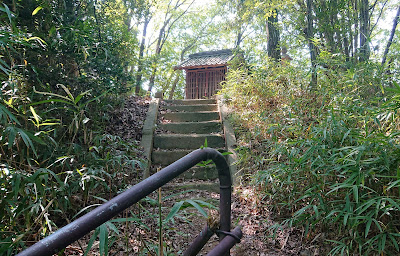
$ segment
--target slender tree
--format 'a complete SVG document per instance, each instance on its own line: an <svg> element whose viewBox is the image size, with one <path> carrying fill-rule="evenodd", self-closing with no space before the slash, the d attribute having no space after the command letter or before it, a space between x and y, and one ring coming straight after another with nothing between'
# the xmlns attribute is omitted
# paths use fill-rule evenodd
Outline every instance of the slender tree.
<svg viewBox="0 0 400 256"><path fill-rule="evenodd" d="M144 54L146 37L147 33L147 29L148 25L150 22L151 18L150 13L147 15L146 15L144 20L143 27L142 37L139 50L139 54L138 59L136 79L135 94L139 94L141 86L143 68L144 64Z"/></svg>
<svg viewBox="0 0 400 256"><path fill-rule="evenodd" d="M183 11L179 12L181 6L189 2L186 0L177 0L174 5L172 0L170 0L167 7L166 14L165 12L163 23L159 32L158 39L157 37L156 44L155 53L153 57L152 72L149 81L149 86L148 90L150 93L153 88L158 65L158 61L162 50L164 45L167 40L174 25L180 18L186 14L194 2L196 0L192 0L186 7Z"/></svg>
<svg viewBox="0 0 400 256"><path fill-rule="evenodd" d="M361 0L360 17L360 55L359 60L362 61L367 61L369 58L370 52L368 40L369 40L370 32L370 28L369 30L370 24L369 9L369 5L368 0Z"/></svg>
<svg viewBox="0 0 400 256"><path fill-rule="evenodd" d="M316 56L316 51L315 46L313 40L314 38L313 17L312 13L313 9L313 0L306 0L307 10L307 33L308 45L310 53L311 67L311 81L310 85L311 89L315 89L317 85Z"/></svg>
<svg viewBox="0 0 400 256"><path fill-rule="evenodd" d="M139 94L142 82L143 70L145 68L144 63L144 54L146 46L146 40L148 25L152 19L154 10L155 2L152 0L145 0L133 1L125 0L126 4L131 8L134 18L136 18L138 26L143 24L142 34L140 39L138 40L140 43L138 57L137 62L137 66L135 82L135 94Z"/></svg>
<svg viewBox="0 0 400 256"><path fill-rule="evenodd" d="M171 38L172 43L178 44L182 50L179 53L179 62L183 62L186 55L190 52L196 51L201 46L212 44L215 44L215 38L218 38L217 32L219 27L217 27L214 19L218 12L216 12L217 7L215 6L212 8L209 7L206 9L201 8L189 13L177 23L178 36ZM173 73L174 78L171 85L169 89L168 97L171 99L174 97L177 85L182 77L182 70L176 69ZM190 33L188 28L191 28Z"/></svg>
<svg viewBox="0 0 400 256"><path fill-rule="evenodd" d="M249 28L251 25L252 18L256 11L253 7L254 3L250 0L219 0L218 3L222 14L224 26L226 29L220 32L226 33L229 38L230 43L233 43L233 49L239 49L243 43L244 40L247 36Z"/></svg>
<svg viewBox="0 0 400 256"><path fill-rule="evenodd" d="M398 24L400 13L400 7L399 5L397 12L397 13L393 21L393 25L389 39L385 49L381 63L382 68L385 64L386 60L390 47L392 44L396 29L396 28Z"/></svg>
<svg viewBox="0 0 400 256"><path fill-rule="evenodd" d="M279 30L277 26L278 20L278 10L275 9L272 14L268 17L267 22L267 46L268 56L278 61L281 59L280 42L280 34Z"/></svg>

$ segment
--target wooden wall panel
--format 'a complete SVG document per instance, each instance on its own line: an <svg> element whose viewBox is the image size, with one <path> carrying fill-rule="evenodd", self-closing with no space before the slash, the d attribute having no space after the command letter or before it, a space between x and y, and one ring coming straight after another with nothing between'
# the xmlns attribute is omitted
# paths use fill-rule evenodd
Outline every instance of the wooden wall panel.
<svg viewBox="0 0 400 256"><path fill-rule="evenodd" d="M192 70L186 70L186 99L198 99L209 98L215 94L221 87L220 83L225 80L226 76L227 68L226 66L223 67L194 69Z"/></svg>

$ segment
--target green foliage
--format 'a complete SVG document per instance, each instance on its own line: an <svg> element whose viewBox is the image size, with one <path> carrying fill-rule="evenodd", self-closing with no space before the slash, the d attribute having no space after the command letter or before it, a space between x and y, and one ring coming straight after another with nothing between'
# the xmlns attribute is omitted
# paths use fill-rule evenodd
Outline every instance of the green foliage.
<svg viewBox="0 0 400 256"><path fill-rule="evenodd" d="M203 207L213 208L217 208L211 204L201 200L195 200L189 199L187 200L180 201L174 204L166 218L165 217L164 223L168 223L171 220L173 223L173 219L177 214L178 212L189 207L193 207L199 211L203 217L207 218L207 214L203 209Z"/></svg>
<svg viewBox="0 0 400 256"><path fill-rule="evenodd" d="M325 70L321 73L319 90L311 93L303 89L297 78L302 77L302 70L290 66L282 67L269 65L268 69L261 67L256 69L231 71L222 93L226 101L236 108L234 120L238 120L237 128L243 142L251 142L252 146L242 145L238 150L241 161L241 167L249 170L252 182L260 187L266 199L270 200L271 209L283 219L282 225L292 225L303 226L310 239L320 233L325 233L332 248L329 254L357 254L361 255L394 254L399 253L398 217L400 213L399 174L400 153L399 112L398 97L400 90L396 83L390 88L390 80L384 80L380 75L379 66L371 63L357 65L347 70Z"/></svg>
<svg viewBox="0 0 400 256"><path fill-rule="evenodd" d="M80 210L96 204L116 194L136 178L143 164L139 158L139 151L135 142L127 142L118 137L103 133L107 122L107 112L120 102L117 97L126 90L132 75L125 69L133 59L130 54L135 48L136 39L126 26L127 10L121 1L108 1L100 6L94 6L94 1L79 1L79 6L73 1L61 2L28 0L30 1L5 1L0 8L0 189L1 193L0 206L0 255L13 255L26 246L26 241L37 241L71 220ZM103 226L99 232L102 241L108 237ZM101 247L101 254L107 254L107 247Z"/></svg>
<svg viewBox="0 0 400 256"><path fill-rule="evenodd" d="M347 250L352 251L357 249L360 253L367 254L381 253L393 249L394 244L388 240L386 246L378 246L383 242L380 234L386 234L396 240L396 216L400 213L397 182L398 178L399 148L395 146L399 138L397 133L388 135L378 130L368 130L367 126L374 125L374 120L361 118L360 122L367 122L366 127L357 127L357 120L348 120L348 109L344 114L333 111L315 127L310 128L307 138L288 140L286 146L282 145L273 153L287 160L280 163L273 164L267 169L259 173L258 179L265 184L272 190L282 190L290 193L290 197L271 195L274 199L282 202L278 207L292 213L292 217L288 221L292 224L300 223L305 224L307 230L315 230L315 226L321 225L326 226L336 225L340 227L336 235L340 237L344 236L341 241L345 244L354 244ZM347 104L357 105L352 101ZM346 237L350 230L351 237Z"/></svg>
<svg viewBox="0 0 400 256"><path fill-rule="evenodd" d="M185 223L192 225L190 218L192 215L195 219L200 218L196 212L207 218L207 214L204 208L212 209L216 209L214 201L195 199L190 199L182 200L178 198L185 194L196 190L184 190L176 193L161 197L160 190L158 193L158 198L157 200L150 197L143 198L139 204L140 211L143 211L142 220L134 220L138 225L138 227L146 231L147 235L153 234L151 224L146 226L143 222L147 223L150 221L156 228L158 235L158 241L154 241L151 239L142 239L140 242L144 245L138 255L159 255L159 251L163 251L165 255L175 255L181 253L181 251L177 252L175 248L171 248L172 241L167 237L170 232L177 232L176 226ZM179 199L174 203L172 207L166 207L167 201L176 201L174 200ZM155 213L152 209L158 209L158 212ZM195 208L195 212L190 210ZM180 221L176 222L177 218Z"/></svg>
<svg viewBox="0 0 400 256"><path fill-rule="evenodd" d="M78 168L72 163L78 160L73 156L59 157L49 168L41 168L31 174L8 166L1 167L0 188L4 193L4 197L1 202L0 223L0 230L8 234L7 238L3 241L3 253L9 251L8 255L13 254L14 250L23 246L26 239L39 238L44 236L60 225L65 225L67 220L82 208L91 202L101 200L101 196L106 196L111 193L116 194L121 188L121 184L127 183L124 173L130 169L137 169L138 165L143 166L140 162L134 158L125 155L109 154L113 151L124 149L133 156L136 150L130 145L116 137L107 136L95 139L94 150L89 153L81 152L86 156L82 159L88 167L82 166ZM63 166L68 170L59 172ZM53 169L59 173L51 171Z"/></svg>
<svg viewBox="0 0 400 256"><path fill-rule="evenodd" d="M155 38L148 37L141 73L148 78L156 65L154 77L156 88L168 93L171 86L176 86L175 97L183 97L184 80L181 73L173 73L173 67L189 53L219 48L232 48L234 39L242 44L251 65L246 69L230 70L223 97L237 108L237 118L241 118L240 129L244 141L252 140L252 146L243 143L238 149L243 162L254 163L251 169L259 169L256 180L288 223L307 226L311 230L327 230L333 223L340 226L338 236L332 239L332 254L360 252L373 254L397 252L398 183L398 123L399 95L398 62L399 44L394 39L384 70L374 62L378 55L371 55L371 62L357 63L362 49L357 44L363 33L372 44L376 30L359 33L362 24L358 18L362 11L355 1L314 1L315 36L312 40L318 49L318 89L312 93L306 91L308 81L307 60L304 56L305 30L304 3L287 1L217 1L216 5L201 7L183 13L190 1L160 1L82 0L60 1L36 0L4 0L0 6L0 188L3 196L0 202L0 254L11 255L26 246L25 242L38 240L76 216L122 190L130 178L136 179L142 165L136 145L103 132L108 120L107 111L113 108L135 83L139 32L144 17L152 17L161 39L158 49L153 50ZM278 27L283 30L281 45L287 45L300 67L289 64L283 67L276 63L264 63L266 38L265 19L278 13L283 18ZM112 220L97 229L91 243L98 238L100 242L100 253L106 255L117 233ZM186 206L201 209L207 203L194 200L177 202L159 228L172 223ZM380 11L395 6L394 1L376 1L369 9L373 21L381 16ZM157 253L162 244L146 251ZM125 221L137 221L126 217ZM128 169L131 176L125 176Z"/></svg>

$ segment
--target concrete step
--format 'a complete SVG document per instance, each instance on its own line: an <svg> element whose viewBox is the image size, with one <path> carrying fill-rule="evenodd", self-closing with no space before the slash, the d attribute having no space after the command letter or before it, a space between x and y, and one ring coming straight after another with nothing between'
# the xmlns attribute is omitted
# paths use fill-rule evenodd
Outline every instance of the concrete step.
<svg viewBox="0 0 400 256"><path fill-rule="evenodd" d="M166 120L170 120L173 122L198 122L209 121L218 120L220 119L219 114L218 112L173 112L169 113L166 113L162 115Z"/></svg>
<svg viewBox="0 0 400 256"><path fill-rule="evenodd" d="M218 111L218 105L216 104L202 104L200 105L170 105L164 106L165 108L170 110L173 111L191 112L206 111Z"/></svg>
<svg viewBox="0 0 400 256"><path fill-rule="evenodd" d="M158 165L166 166L174 162L183 157L189 153L193 151L191 150L176 150L170 151L154 150L152 153L152 163Z"/></svg>
<svg viewBox="0 0 400 256"><path fill-rule="evenodd" d="M184 181L186 182L178 183L168 183L162 187L164 188L162 189L177 190L203 190L211 192L219 193L220 192L219 183L218 181L212 182L213 181L209 182L189 181Z"/></svg>
<svg viewBox="0 0 400 256"><path fill-rule="evenodd" d="M154 150L152 153L152 163L156 165L160 165L165 166L169 165L183 157L192 152L194 150ZM218 149L219 152L225 152L225 150L223 149Z"/></svg>
<svg viewBox="0 0 400 256"><path fill-rule="evenodd" d="M218 172L216 168L216 167L211 165L211 166L202 167L198 166L192 168L187 171L180 176L187 180L189 179L208 180L213 180L218 178Z"/></svg>
<svg viewBox="0 0 400 256"><path fill-rule="evenodd" d="M186 134L190 133L201 134L216 133L222 131L221 123L218 121L208 121L206 122L177 122L161 124L159 126L161 129L175 133Z"/></svg>
<svg viewBox="0 0 400 256"><path fill-rule="evenodd" d="M216 104L216 100L214 99L193 99L191 100L164 100L164 102L177 105L192 105L209 104Z"/></svg>
<svg viewBox="0 0 400 256"><path fill-rule="evenodd" d="M208 147L215 148L224 148L225 144L224 137L219 134L159 134L154 136L154 148L167 149L197 149L204 145L206 138Z"/></svg>
<svg viewBox="0 0 400 256"><path fill-rule="evenodd" d="M216 165L209 165L207 166L196 166L191 168L179 176L178 179L190 180L194 179L201 180L214 180L218 178L218 172L215 166ZM156 172L155 170L154 173Z"/></svg>

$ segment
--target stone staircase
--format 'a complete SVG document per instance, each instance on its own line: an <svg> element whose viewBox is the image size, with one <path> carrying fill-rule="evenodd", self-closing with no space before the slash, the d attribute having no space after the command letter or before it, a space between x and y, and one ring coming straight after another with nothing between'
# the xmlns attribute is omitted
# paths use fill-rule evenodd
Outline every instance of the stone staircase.
<svg viewBox="0 0 400 256"><path fill-rule="evenodd" d="M161 120L157 127L158 131L154 136L152 155L151 157L153 168L162 168L170 164L196 149L204 145L207 139L207 146L221 151L225 151L225 141L223 133L223 128L220 116L219 107L215 99L204 99L199 100L165 100L161 106L163 110L159 120ZM213 180L218 177L217 172L214 166L208 167L196 166L182 175L186 180L190 179L203 180ZM156 171L152 169L152 174Z"/></svg>
<svg viewBox="0 0 400 256"><path fill-rule="evenodd" d="M146 178L172 163L204 145L207 138L207 146L224 152L228 151L232 153L225 156L228 162L234 183L236 174L235 155L236 141L232 126L228 122L228 110L221 100L162 100L154 97L151 101L144 125L141 145L143 149L143 158L147 163L142 178ZM220 189L218 178L218 173L214 165L208 166L196 166L185 172L162 187L162 198L170 198L163 201L164 215L168 213L177 200L197 199L217 205ZM182 225L188 224L182 222L177 228L178 232L170 232L177 239L182 239L182 232L184 232L188 243L198 235L198 231L203 228L204 222L202 215L192 208L187 218L192 222L184 228L178 229ZM218 244L218 239L214 236L198 255L206 255L212 248ZM158 194L153 197L157 198Z"/></svg>

